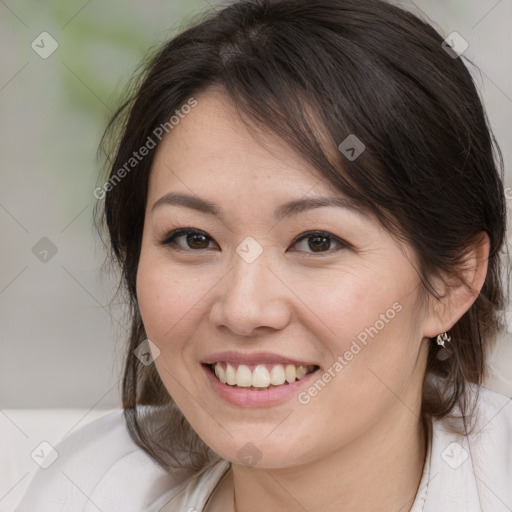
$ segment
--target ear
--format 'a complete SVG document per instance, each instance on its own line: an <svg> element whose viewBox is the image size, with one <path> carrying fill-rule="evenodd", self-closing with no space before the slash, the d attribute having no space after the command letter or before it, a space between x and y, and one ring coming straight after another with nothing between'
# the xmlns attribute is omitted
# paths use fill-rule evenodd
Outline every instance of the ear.
<svg viewBox="0 0 512 512"><path fill-rule="evenodd" d="M438 279L433 283L440 297L439 301L429 294L429 311L424 320L424 337L432 338L445 331L449 331L471 306L477 298L485 281L487 272L490 247L489 235L483 231L476 236L476 244L466 256L462 269L462 273L467 285L453 277L449 277L444 280Z"/></svg>

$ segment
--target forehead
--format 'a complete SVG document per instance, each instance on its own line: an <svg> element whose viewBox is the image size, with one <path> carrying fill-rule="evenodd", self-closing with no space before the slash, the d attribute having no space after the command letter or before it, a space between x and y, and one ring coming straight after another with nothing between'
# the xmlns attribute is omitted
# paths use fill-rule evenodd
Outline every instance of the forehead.
<svg viewBox="0 0 512 512"><path fill-rule="evenodd" d="M150 194L157 189L175 184L187 185L193 190L203 186L221 189L230 185L240 187L254 186L265 183L270 187L275 187L277 183L295 193L306 193L315 186L315 191L334 192L331 186L325 184L319 172L274 134L243 121L237 111L235 106L221 89L211 88L196 96L197 105L175 125L163 139L158 148L153 164L150 180Z"/></svg>

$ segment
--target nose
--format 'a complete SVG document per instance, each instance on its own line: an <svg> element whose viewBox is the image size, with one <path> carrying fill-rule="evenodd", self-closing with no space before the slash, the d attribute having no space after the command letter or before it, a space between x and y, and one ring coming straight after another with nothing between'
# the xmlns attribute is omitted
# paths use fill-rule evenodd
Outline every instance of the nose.
<svg viewBox="0 0 512 512"><path fill-rule="evenodd" d="M291 316L291 293L279 276L271 267L264 252L254 261L249 263L237 254L234 255L234 261L232 269L216 287L216 296L210 312L210 320L215 327L229 329L232 333L242 336L254 336L272 330L281 330L289 324Z"/></svg>

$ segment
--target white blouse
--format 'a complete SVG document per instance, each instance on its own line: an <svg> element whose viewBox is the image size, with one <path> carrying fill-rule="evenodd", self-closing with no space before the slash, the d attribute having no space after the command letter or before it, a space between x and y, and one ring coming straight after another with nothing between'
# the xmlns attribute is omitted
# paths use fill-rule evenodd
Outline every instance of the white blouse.
<svg viewBox="0 0 512 512"><path fill-rule="evenodd" d="M58 459L47 468L37 471L15 512L201 512L218 483L230 468L230 462L221 459L198 472L187 470L165 471L130 439L120 410L108 414L71 434L57 445ZM429 439L427 456L418 492L411 512L512 512L512 399L480 387L474 431L469 436L450 433L446 419L432 421L429 427ZM477 386L471 386L471 393L475 392Z"/></svg>

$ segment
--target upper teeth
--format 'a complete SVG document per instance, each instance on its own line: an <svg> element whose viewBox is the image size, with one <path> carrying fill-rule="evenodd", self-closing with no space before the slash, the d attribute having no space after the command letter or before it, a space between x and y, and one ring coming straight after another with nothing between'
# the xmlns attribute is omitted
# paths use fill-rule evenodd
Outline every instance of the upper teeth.
<svg viewBox="0 0 512 512"><path fill-rule="evenodd" d="M216 362L214 366L215 374L220 381L229 385L236 385L242 387L251 387L266 388L272 385L282 385L286 382L291 383L298 379L303 378L308 372L309 367L301 366L296 366L292 364L283 365L279 364L272 366L270 372L266 365L261 364L255 366L253 371L246 365L241 364L236 368L229 363Z"/></svg>

